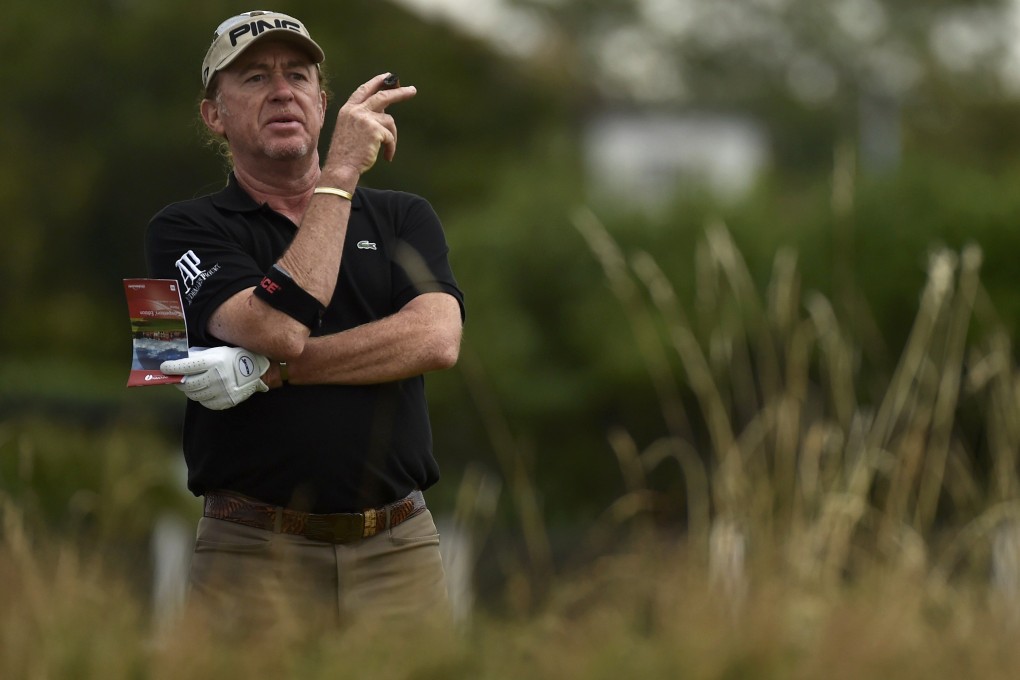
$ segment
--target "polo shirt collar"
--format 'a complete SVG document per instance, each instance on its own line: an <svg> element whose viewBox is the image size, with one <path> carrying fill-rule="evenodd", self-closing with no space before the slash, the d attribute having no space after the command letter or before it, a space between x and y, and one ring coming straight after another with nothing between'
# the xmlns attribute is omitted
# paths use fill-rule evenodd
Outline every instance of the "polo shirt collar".
<svg viewBox="0 0 1020 680"><path fill-rule="evenodd" d="M240 185L233 171L228 174L228 185L212 196L213 204L219 208L235 212L251 212L261 209L262 205L250 196ZM356 191L352 204L352 208L360 208L360 196Z"/></svg>

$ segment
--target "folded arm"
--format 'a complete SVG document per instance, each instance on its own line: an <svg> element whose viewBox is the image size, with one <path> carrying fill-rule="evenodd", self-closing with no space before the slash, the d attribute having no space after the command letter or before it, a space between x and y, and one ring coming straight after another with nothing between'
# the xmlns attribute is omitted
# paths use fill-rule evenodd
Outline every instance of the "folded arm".
<svg viewBox="0 0 1020 680"><path fill-rule="evenodd" d="M309 339L302 354L288 363L289 380L291 384L372 384L399 380L428 372L452 367L458 359L462 332L462 323L459 302L447 293L433 292L418 295L393 315L338 333ZM274 362L265 377L271 388L281 385L278 367Z"/></svg>
<svg viewBox="0 0 1020 680"><path fill-rule="evenodd" d="M435 292L418 295L393 315L338 333L309 339L302 354L287 363L290 384L339 384L354 385L390 382L452 367L458 359L462 332L461 310L458 301L450 294ZM214 409L230 408L245 400L255 392L282 386L279 364L248 350L219 347L208 350L194 350L188 359L164 363L161 368L166 374L185 374L185 382L178 387L191 399ZM241 377L236 366L238 352L251 357L258 372Z"/></svg>
<svg viewBox="0 0 1020 680"><path fill-rule="evenodd" d="M381 91L386 74L380 74L357 89L338 113L331 141L319 179L320 184L353 193L362 175L373 166L380 151L388 158L392 158L396 145L396 124L386 110L388 106L411 98L417 93L413 86ZM291 277L293 284L324 307L330 303L337 280L351 207L351 202L334 195L309 193L298 231L290 245L276 264ZM295 319L254 295L255 288L249 288L236 294L218 307L209 320L209 330L213 337L254 352L292 361L303 352L311 330L302 320ZM235 164L235 175L247 175ZM321 105L325 111L325 94Z"/></svg>

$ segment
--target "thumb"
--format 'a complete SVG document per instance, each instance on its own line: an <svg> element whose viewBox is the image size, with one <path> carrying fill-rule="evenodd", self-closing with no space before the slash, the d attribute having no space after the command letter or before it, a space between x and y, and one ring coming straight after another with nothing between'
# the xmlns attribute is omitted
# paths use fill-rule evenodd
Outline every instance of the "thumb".
<svg viewBox="0 0 1020 680"><path fill-rule="evenodd" d="M271 363L268 357L259 354L255 354L255 359L257 366L257 372L260 377L264 375L270 366Z"/></svg>

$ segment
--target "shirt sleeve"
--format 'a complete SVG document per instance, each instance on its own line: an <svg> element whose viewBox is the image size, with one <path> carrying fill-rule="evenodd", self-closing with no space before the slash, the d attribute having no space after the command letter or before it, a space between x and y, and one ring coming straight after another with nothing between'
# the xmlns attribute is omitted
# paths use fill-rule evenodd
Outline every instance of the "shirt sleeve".
<svg viewBox="0 0 1020 680"><path fill-rule="evenodd" d="M415 297L425 292L444 292L453 296L460 306L462 321L466 316L464 295L458 285L449 262L449 249L440 220L431 205L423 198L415 197L407 205L398 228L394 264L392 270L392 286L395 308L399 309Z"/></svg>
<svg viewBox="0 0 1020 680"><path fill-rule="evenodd" d="M180 282L190 345L195 346L217 346L225 343L208 333L208 323L211 316L220 305L236 293L259 284L267 265L263 266L252 257L226 225L215 223L202 211L191 212L179 206L170 206L156 215L149 223L145 239L145 253L150 277L175 279Z"/></svg>

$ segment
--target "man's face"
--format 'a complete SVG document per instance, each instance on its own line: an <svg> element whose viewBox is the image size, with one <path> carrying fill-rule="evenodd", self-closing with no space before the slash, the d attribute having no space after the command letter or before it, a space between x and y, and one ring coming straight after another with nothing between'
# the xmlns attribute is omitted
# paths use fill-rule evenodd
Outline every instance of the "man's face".
<svg viewBox="0 0 1020 680"><path fill-rule="evenodd" d="M318 70L303 52L285 43L268 41L251 47L226 69L217 75L217 93L213 100L204 100L202 104L203 119L213 132L226 138L235 161L258 160L267 158L277 160L299 160L314 153L325 115L326 98L320 87Z"/></svg>

